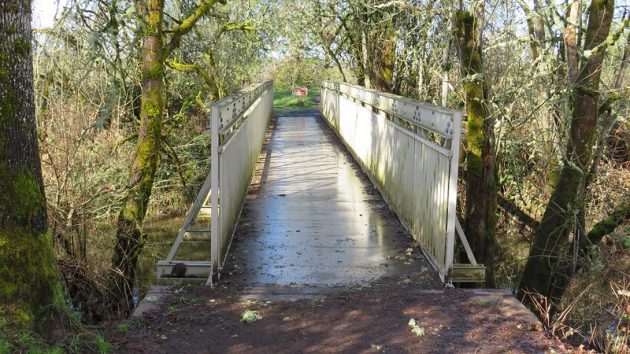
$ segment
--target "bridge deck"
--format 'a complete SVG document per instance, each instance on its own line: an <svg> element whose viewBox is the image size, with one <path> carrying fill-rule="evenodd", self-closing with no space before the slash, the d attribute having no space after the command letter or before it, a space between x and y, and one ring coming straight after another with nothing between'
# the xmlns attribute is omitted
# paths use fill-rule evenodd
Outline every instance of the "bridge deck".
<svg viewBox="0 0 630 354"><path fill-rule="evenodd" d="M414 247L410 253L411 238L332 131L326 125L316 110L300 110L281 115L275 121L268 144L261 154L236 232L227 266L230 274L244 285L295 284L322 286L345 286L369 281L385 276L402 275L420 272L424 273L428 283L439 284L439 279L419 250Z"/></svg>

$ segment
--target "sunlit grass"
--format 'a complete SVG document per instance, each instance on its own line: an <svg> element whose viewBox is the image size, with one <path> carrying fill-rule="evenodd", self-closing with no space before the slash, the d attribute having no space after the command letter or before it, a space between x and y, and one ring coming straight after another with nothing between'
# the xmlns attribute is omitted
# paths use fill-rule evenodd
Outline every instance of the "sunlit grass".
<svg viewBox="0 0 630 354"><path fill-rule="evenodd" d="M318 96L320 92L320 87L309 87L309 91L307 96L292 96L292 89L275 89L274 94L274 109L282 111L293 109L307 108L311 108L316 106L315 100L315 96Z"/></svg>

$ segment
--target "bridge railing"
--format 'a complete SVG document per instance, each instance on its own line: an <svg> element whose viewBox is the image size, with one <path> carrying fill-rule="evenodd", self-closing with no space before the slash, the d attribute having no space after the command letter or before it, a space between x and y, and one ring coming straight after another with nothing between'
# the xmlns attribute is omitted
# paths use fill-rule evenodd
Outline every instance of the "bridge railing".
<svg viewBox="0 0 630 354"><path fill-rule="evenodd" d="M443 281L483 281L484 267L477 264L456 216L457 185L459 150L461 134L461 112L412 100L404 97L384 93L345 83L323 82L321 94L321 110L325 119L343 141L391 207L422 247L423 251ZM469 264L454 264L455 238L458 234L469 259Z"/></svg>
<svg viewBox="0 0 630 354"><path fill-rule="evenodd" d="M212 277L215 271L221 271L232 239L234 228L240 214L259 154L265 139L265 133L272 113L273 99L273 81L269 81L251 86L234 95L213 103L210 108L211 156L211 169L186 217L175 241L166 259L158 262L157 278L176 277L208 277L208 283L212 283ZM188 260L177 258L178 250L185 241L201 241L210 242L209 251L205 260Z"/></svg>

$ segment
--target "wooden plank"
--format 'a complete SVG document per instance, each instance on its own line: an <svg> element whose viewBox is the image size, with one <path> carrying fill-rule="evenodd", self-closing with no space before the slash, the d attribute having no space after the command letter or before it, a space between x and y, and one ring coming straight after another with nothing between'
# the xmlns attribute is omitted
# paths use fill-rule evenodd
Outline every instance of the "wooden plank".
<svg viewBox="0 0 630 354"><path fill-rule="evenodd" d="M185 277L183 277L187 279L192 278L197 278L204 279L212 274L212 266L210 262L206 261L194 261L178 260L166 261L162 260L157 262L157 279L173 279L178 277L171 276L173 268L176 264L182 263L186 266Z"/></svg>
<svg viewBox="0 0 630 354"><path fill-rule="evenodd" d="M185 232L192 233L209 233L213 230L210 228L190 228Z"/></svg>
<svg viewBox="0 0 630 354"><path fill-rule="evenodd" d="M449 276L451 282L485 282L485 266L481 265L474 266L467 264L453 264Z"/></svg>
<svg viewBox="0 0 630 354"><path fill-rule="evenodd" d="M186 233L184 237L183 241L203 241L210 242L211 240L209 233L199 234L201 233Z"/></svg>

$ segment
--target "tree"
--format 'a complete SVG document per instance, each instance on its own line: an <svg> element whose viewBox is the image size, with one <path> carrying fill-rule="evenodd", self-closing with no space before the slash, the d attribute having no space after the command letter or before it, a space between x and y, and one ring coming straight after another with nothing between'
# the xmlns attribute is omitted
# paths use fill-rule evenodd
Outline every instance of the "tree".
<svg viewBox="0 0 630 354"><path fill-rule="evenodd" d="M223 99L228 93L216 64L215 54L218 50L219 44L222 36L234 31L251 32L255 33L256 29L249 20L244 22L233 21L216 16L222 23L219 24L217 29L213 29L210 25L202 26L195 32L204 32L203 34L197 33L194 40L202 47L204 65L197 63L183 63L176 60L170 60L165 62L169 68L183 72L196 74L201 78L211 91L213 99ZM247 45L248 40L241 38L241 42L245 42ZM255 57L249 60L255 61ZM205 39L212 38L212 40Z"/></svg>
<svg viewBox="0 0 630 354"><path fill-rule="evenodd" d="M7 320L11 329L26 330L30 329L43 330L50 324L56 310L62 310L64 302L47 221L46 203L40 163L33 89L33 70L31 52L31 16L30 1L20 0L0 1L0 317Z"/></svg>
<svg viewBox="0 0 630 354"><path fill-rule="evenodd" d="M466 159L467 163L466 180L466 189L467 193L465 223L466 235L477 261L485 264L487 268L486 275L486 286L494 287L493 271L494 261L493 257L497 219L496 212L497 205L496 198L497 193L496 184L494 133L494 121L488 111L487 106L487 90L484 75L482 59L480 19L472 13L460 10L456 15L455 27L461 65L466 104L467 118L467 140Z"/></svg>
<svg viewBox="0 0 630 354"><path fill-rule="evenodd" d="M612 20L614 7L614 0L593 0L589 6L588 24L584 33L584 46L581 60L569 60L569 77L575 79L572 83L572 108L569 138L559 179L547 205L540 225L536 231L533 245L519 285L519 297L526 302L532 301L527 294L533 293L548 299L553 312L557 309L562 296L568 285L573 273L567 273L565 269L572 269L566 262L572 262L571 250L567 246L571 232L575 225L575 217L583 201L584 183L591 161L599 112L599 86L602 64L605 55L606 43ZM572 240L578 244L580 240Z"/></svg>
<svg viewBox="0 0 630 354"><path fill-rule="evenodd" d="M113 270L110 279L110 306L126 312L133 308L131 300L137 260L145 241L145 236L142 231L142 225L150 199L156 171L158 166L161 149L163 117L165 106L165 61L180 45L182 38L190 32L200 18L209 12L212 7L222 0L205 0L185 19L167 31L164 30L164 0L135 0L135 7L141 18L142 49L141 54L141 97L140 124L137 143L122 208L119 214L113 260Z"/></svg>

